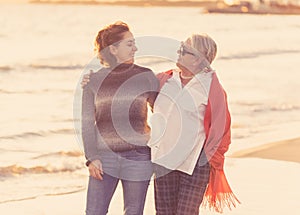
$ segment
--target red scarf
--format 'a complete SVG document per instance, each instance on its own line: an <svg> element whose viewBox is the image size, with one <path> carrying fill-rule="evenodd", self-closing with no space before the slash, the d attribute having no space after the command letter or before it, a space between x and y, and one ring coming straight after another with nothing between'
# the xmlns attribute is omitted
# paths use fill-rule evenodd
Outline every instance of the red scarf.
<svg viewBox="0 0 300 215"><path fill-rule="evenodd" d="M231 208L240 202L233 193L228 183L223 169L224 163L224 154L228 149L231 142L231 134L230 129L231 119L228 107L226 94L219 81L215 73L213 73L206 110L204 118L204 126L206 135L206 139L204 145L204 149L208 160L211 166L210 177L207 189L203 201L202 206L211 208L217 212L222 213L225 206L231 209ZM160 90L164 84L172 75L173 71L170 70L166 72L158 74L157 77L160 82Z"/></svg>

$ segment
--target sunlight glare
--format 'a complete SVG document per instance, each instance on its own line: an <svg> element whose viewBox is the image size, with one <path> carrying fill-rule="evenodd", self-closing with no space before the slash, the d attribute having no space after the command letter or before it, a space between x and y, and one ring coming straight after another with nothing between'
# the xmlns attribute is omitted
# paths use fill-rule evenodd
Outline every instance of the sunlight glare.
<svg viewBox="0 0 300 215"><path fill-rule="evenodd" d="M232 5L236 3L236 1L234 0L224 0L224 2L228 5Z"/></svg>

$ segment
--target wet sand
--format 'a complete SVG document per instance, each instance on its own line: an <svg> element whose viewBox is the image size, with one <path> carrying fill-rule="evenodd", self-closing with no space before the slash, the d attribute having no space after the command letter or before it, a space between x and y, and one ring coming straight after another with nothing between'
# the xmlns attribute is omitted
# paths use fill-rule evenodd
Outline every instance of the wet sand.
<svg viewBox="0 0 300 215"><path fill-rule="evenodd" d="M232 154L230 157L239 158L247 157L251 157L269 159L287 161L296 162L300 163L300 138L296 138L296 139L287 140L275 142L248 149L239 151Z"/></svg>

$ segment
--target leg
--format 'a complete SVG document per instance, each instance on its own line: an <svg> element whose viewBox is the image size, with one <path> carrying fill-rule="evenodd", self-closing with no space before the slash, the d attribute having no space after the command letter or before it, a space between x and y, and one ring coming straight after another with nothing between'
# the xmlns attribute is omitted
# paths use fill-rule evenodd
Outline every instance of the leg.
<svg viewBox="0 0 300 215"><path fill-rule="evenodd" d="M163 174L159 174L160 176L155 178L154 184L155 194L155 201L156 215L175 215L176 213L177 203L178 197L177 199L178 194L179 184L179 172L177 171L167 171L170 172L164 175Z"/></svg>
<svg viewBox="0 0 300 215"><path fill-rule="evenodd" d="M206 165L202 166L196 166L194 171L192 175L189 175L181 172L180 175L180 183L178 193L178 200L177 211L176 215L199 215L199 208L203 199L204 194L209 180L210 170L209 164L207 163Z"/></svg>
<svg viewBox="0 0 300 215"><path fill-rule="evenodd" d="M116 189L119 179L108 175L109 174L104 174L103 179L104 180L99 180L94 178L90 176L89 179L89 183L88 187L87 198L86 215L105 215L107 214L109 205L112 197Z"/></svg>
<svg viewBox="0 0 300 215"><path fill-rule="evenodd" d="M145 201L150 179L152 175L153 171L152 164L150 160L150 149L142 149L140 150L132 150L120 153L121 158L122 156L121 163L120 178L122 182L124 199L124 215L142 215L143 213Z"/></svg>
<svg viewBox="0 0 300 215"><path fill-rule="evenodd" d="M122 180L123 191L124 201L124 215L142 215L143 213L146 196L149 184L149 180L145 181L134 181Z"/></svg>
<svg viewBox="0 0 300 215"><path fill-rule="evenodd" d="M153 168L151 160L150 150L146 149L138 149L140 150L134 149L136 150L132 150L119 153L120 157L120 171L119 178L128 181L146 181L150 180L153 173Z"/></svg>

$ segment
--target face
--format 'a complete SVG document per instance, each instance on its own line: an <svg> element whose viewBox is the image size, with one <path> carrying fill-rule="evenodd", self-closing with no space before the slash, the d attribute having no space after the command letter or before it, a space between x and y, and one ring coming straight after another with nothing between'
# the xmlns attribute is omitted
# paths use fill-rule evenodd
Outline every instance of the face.
<svg viewBox="0 0 300 215"><path fill-rule="evenodd" d="M202 54L195 49L191 47L191 43L189 40L185 40L187 41L181 43L180 49L177 51L178 55L177 66L181 69L186 69L190 71L191 72L197 71L200 64L203 60L204 58Z"/></svg>
<svg viewBox="0 0 300 215"><path fill-rule="evenodd" d="M135 44L135 40L132 33L129 31L124 33L123 38L118 44L111 46L111 52L116 58L118 63L134 63L134 57L135 53L137 50L137 48Z"/></svg>

